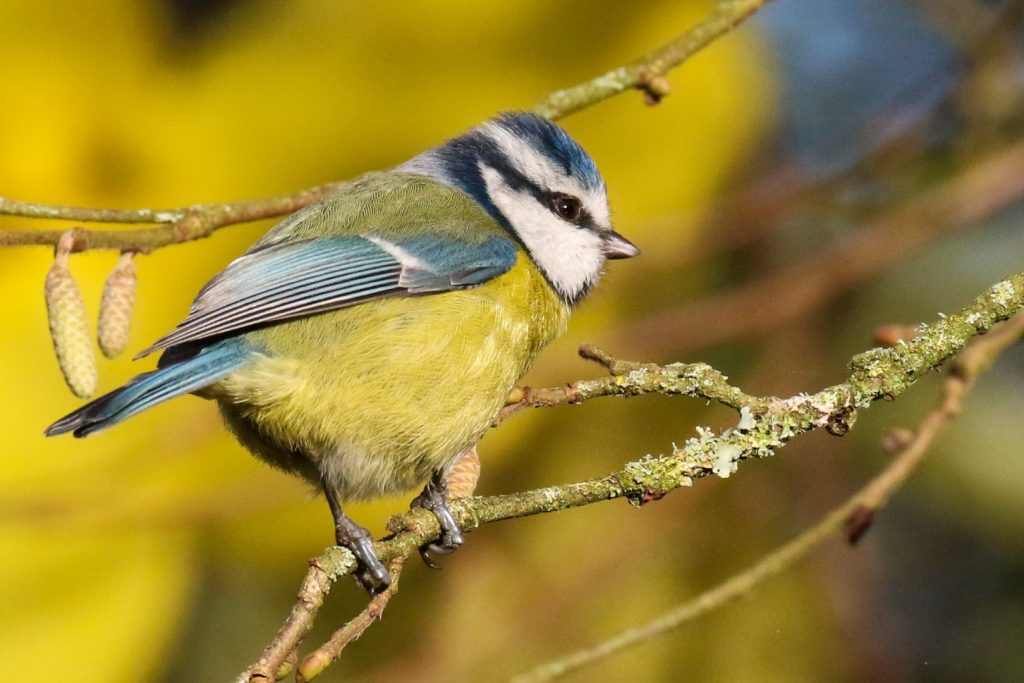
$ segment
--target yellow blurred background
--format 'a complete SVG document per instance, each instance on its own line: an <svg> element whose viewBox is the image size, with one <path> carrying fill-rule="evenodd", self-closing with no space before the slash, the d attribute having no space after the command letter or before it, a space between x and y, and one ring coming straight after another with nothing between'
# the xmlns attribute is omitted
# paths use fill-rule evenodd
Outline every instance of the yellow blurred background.
<svg viewBox="0 0 1024 683"><path fill-rule="evenodd" d="M639 56L706 15L710 2L589 3L333 2L326 0L201 2L134 0L36 2L0 1L0 195L41 202L104 207L164 207L266 196L392 166L502 110L529 107L546 92L584 80ZM4 293L0 346L4 435L0 448L0 661L6 677L35 681L225 681L255 659L287 613L308 561L332 540L329 510L304 485L257 463L225 434L213 405L191 397L170 402L89 440L43 439L43 427L81 403L64 388L48 339L41 283L53 257L46 248L0 249L0 287ZM498 525L474 533L440 573L411 566L388 613L321 680L492 680L655 615L749 562L809 523L867 475L853 444L815 435L778 459L747 465L736 480L707 482L637 512L618 502ZM712 359L750 391L785 395L841 378L844 355L870 345L870 329L889 320L875 306L887 296L857 300L864 318L845 317L845 332L819 320L784 330L769 342L675 357L670 339L656 351L631 337L627 321L677 304L730 279L737 264L677 270L717 196L746 179L780 113L776 58L754 23L720 41L672 75L673 94L659 107L644 107L639 93L628 93L562 121L596 159L608 183L617 228L644 248L646 257L617 265L526 382L545 386L599 374L574 356L579 342L595 342L622 356L658 361ZM853 556L837 545L741 604L581 675L578 680L674 680L684 671L697 680L817 680L866 674L864 649L849 642L872 618L857 610L857 590L880 600L878 568L887 554L869 543ZM497 493L597 476L692 435L694 424L728 425L729 412L680 398L601 402L520 416L483 440L481 493ZM210 238L138 257L138 303L128 355L100 365L100 392L111 390L152 363L127 358L180 321L198 288L271 225L226 228ZM71 265L92 316L116 253L74 255ZM365 597L345 580L330 595L307 649L361 608ZM936 296L890 313L909 323L965 303L972 290L949 296ZM411 495L351 509L354 518L380 532L387 515L405 508ZM877 465L877 427L859 442ZM0 228L54 227L6 218Z"/></svg>

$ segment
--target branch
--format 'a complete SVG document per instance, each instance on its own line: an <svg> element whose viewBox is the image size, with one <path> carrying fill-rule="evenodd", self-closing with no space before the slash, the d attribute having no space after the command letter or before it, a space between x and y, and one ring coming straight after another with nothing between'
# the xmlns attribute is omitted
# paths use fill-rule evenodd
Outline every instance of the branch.
<svg viewBox="0 0 1024 683"><path fill-rule="evenodd" d="M392 561L388 569L393 580L386 589L373 597L367 607L356 617L334 632L328 642L304 658L298 668L296 675L296 683L305 683L312 680L335 661L345 647L362 636L369 627L380 618L391 599L398 591L399 581L406 558L399 557Z"/></svg>
<svg viewBox="0 0 1024 683"><path fill-rule="evenodd" d="M645 92L649 103L656 103L669 92L664 75L754 14L771 0L720 0L706 19L671 41L632 63L608 72L585 83L554 92L533 107L535 113L553 120L561 118L633 88L639 88Z"/></svg>
<svg viewBox="0 0 1024 683"><path fill-rule="evenodd" d="M0 216L17 216L34 219L52 219L81 222L140 224L161 224L157 227L120 231L76 228L73 250L112 249L147 253L159 248L208 237L220 228L289 214L345 186L346 182L334 182L307 189L294 194L227 204L200 204L189 207L165 209L96 209L32 203L0 197ZM770 0L720 0L709 17L674 40L631 64L617 69L586 83L553 93L533 108L535 112L553 120L569 115L634 87L644 90L652 102L667 94L666 73L749 17ZM56 245L66 230L37 231L0 229L0 247Z"/></svg>
<svg viewBox="0 0 1024 683"><path fill-rule="evenodd" d="M914 433L897 454L893 462L850 498L796 538L775 550L747 569L641 626L629 629L611 638L558 659L544 663L512 679L516 683L543 683L599 661L633 646L661 635L744 596L765 581L782 573L806 556L820 543L844 531L851 545L857 542L869 526L875 514L906 481L923 460L942 427L961 412L964 400L978 379L1000 354L1024 335L1024 314L1018 314L987 336L975 339L965 351L951 363L945 378L940 402L919 424Z"/></svg>
<svg viewBox="0 0 1024 683"><path fill-rule="evenodd" d="M233 204L200 204L185 208L120 210L116 209L97 209L39 204L0 197L0 215L17 216L36 219L53 219L82 222L139 224L144 223L160 223L159 227L128 230L96 230L81 228L75 229L73 251L96 249L113 249L148 253L158 248L207 237L220 228L289 214L345 186L343 181L313 187L294 194L238 202ZM0 247L55 245L67 230L32 231L0 230Z"/></svg>
<svg viewBox="0 0 1024 683"><path fill-rule="evenodd" d="M1024 272L995 284L959 313L939 319L913 339L891 348L874 348L853 358L849 380L811 395L803 394L788 398L750 397L737 389L729 389L724 377L708 366L677 364L664 367L620 361L589 350L614 372L626 372L601 383L593 394L576 393L561 403L579 402L589 397L651 393L697 396L740 408L740 424L717 435L704 428L670 455L630 462L619 472L597 479L524 492L487 497L462 498L451 502L452 514L466 532L487 523L578 507L621 497L639 506L713 473L727 478L742 460L767 457L797 435L822 428L841 436L853 426L857 412L880 398L895 398L935 367L962 351L967 342L1020 311L1024 303ZM310 627L323 595L301 595L294 610L262 657L240 680L270 680ZM410 556L440 533L433 514L418 509L393 517L387 525L394 535L376 544L376 551L383 561ZM353 571L356 560L346 548L330 547L315 560L304 585L326 593L332 581ZM541 390L555 395L586 384L580 381L566 388Z"/></svg>
<svg viewBox="0 0 1024 683"><path fill-rule="evenodd" d="M238 681L275 681L289 659L293 658L302 639L311 628L316 615L330 589L337 578L337 574L322 566L321 561L328 553L310 560L310 568L300 587L296 601L289 615L275 637L265 648L259 660L240 676ZM350 572L355 566L354 559L349 552L347 558L351 563Z"/></svg>
<svg viewBox="0 0 1024 683"><path fill-rule="evenodd" d="M730 385L726 376L705 363L675 363L663 366L612 359L595 347L584 345L578 350L581 357L603 363L613 375L607 378L577 381L562 387L539 389L523 387L503 409L495 420L495 426L526 408L548 407L576 404L589 399L608 396L636 396L653 393L675 396L687 396L716 401L724 405L738 409L745 407L757 411L763 410L770 400L749 395Z"/></svg>

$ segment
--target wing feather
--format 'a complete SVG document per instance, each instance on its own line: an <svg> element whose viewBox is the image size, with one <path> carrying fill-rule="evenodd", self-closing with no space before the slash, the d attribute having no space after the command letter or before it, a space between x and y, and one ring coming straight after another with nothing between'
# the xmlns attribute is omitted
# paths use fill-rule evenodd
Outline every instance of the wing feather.
<svg viewBox="0 0 1024 683"><path fill-rule="evenodd" d="M354 305L369 300L385 296L442 292L481 284L508 271L515 264L516 248L512 240L498 235L476 243L423 234L405 242L388 240L371 235L315 238L257 247L233 262L201 290L184 321L171 332L140 353L139 358L160 349L217 338L274 323Z"/></svg>

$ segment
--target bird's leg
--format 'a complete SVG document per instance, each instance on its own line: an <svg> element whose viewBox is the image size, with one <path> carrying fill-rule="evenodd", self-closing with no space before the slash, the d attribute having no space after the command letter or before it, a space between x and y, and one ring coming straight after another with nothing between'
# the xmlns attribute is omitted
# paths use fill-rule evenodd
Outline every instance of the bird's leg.
<svg viewBox="0 0 1024 683"><path fill-rule="evenodd" d="M441 529L441 533L438 541L429 543L420 548L420 554L424 562L432 568L441 568L433 561L432 554L441 555L447 555L456 551L463 544L463 534L448 506L448 489L444 475L441 471L435 471L430 480L425 486L423 490L410 504L414 508L418 507L431 511L437 519Z"/></svg>
<svg viewBox="0 0 1024 683"><path fill-rule="evenodd" d="M323 489L335 523L336 544L352 551L358 563L354 577L359 585L371 595L376 595L388 587L392 580L386 568L376 554L372 537L368 531L345 515L337 498L331 487L324 481Z"/></svg>

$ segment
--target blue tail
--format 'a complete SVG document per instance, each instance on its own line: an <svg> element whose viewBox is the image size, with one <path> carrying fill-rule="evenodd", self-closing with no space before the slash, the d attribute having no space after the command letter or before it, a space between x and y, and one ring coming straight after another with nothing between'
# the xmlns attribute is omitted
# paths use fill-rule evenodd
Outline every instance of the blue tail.
<svg viewBox="0 0 1024 683"><path fill-rule="evenodd" d="M170 363L153 371L139 375L120 388L89 403L52 424L44 431L47 437L71 432L78 438L102 430L170 398L198 390L223 378L244 363L248 357L248 349L241 339L231 338L207 346L191 357Z"/></svg>

